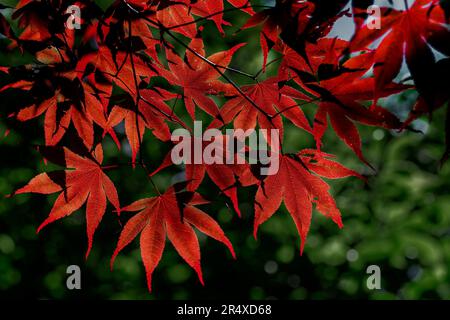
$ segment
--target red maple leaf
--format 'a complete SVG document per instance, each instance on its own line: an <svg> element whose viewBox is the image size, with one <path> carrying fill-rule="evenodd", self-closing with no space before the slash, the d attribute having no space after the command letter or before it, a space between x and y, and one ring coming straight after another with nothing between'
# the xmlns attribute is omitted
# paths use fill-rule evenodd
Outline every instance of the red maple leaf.
<svg viewBox="0 0 450 320"><path fill-rule="evenodd" d="M168 105L164 101L172 99L177 96L163 89L150 89L140 90L141 98L136 112L133 105L118 105L113 107L109 115L107 126L109 128L116 127L123 119L125 122L125 132L131 148L132 154L132 163L135 163L136 157L144 137L145 129L147 128L152 130L153 135L162 141L169 141L171 136L169 128L165 120L174 122L183 123L174 113Z"/></svg>
<svg viewBox="0 0 450 320"><path fill-rule="evenodd" d="M365 25L354 35L349 47L353 51L362 50L376 40L386 35L377 48L374 59L375 64L374 68L375 84L374 90L375 100L381 97L381 91L399 74L404 57L415 83L417 89L429 103L430 107L439 102L434 99L436 87L431 79L433 75L430 71L434 69L435 59L430 46L443 54L450 55L450 32L445 24L445 13L438 4L440 0L416 0L411 8L407 8L403 11L398 11L391 8L382 8L381 30Z"/></svg>
<svg viewBox="0 0 450 320"><path fill-rule="evenodd" d="M141 78L150 78L156 74L152 68L144 61L140 55L133 54L133 62L131 59L131 55L123 51L117 52L114 56L109 48L105 46L101 46L97 51L85 55L77 62L76 71L81 80L85 75L85 70L90 70L90 74L95 71L99 72L111 83L108 85L104 84L102 89L106 92L111 92L113 82L122 89L127 92L133 97L137 97L138 88L136 88L136 80L139 84ZM93 65L94 69L92 70L88 69L88 65ZM97 81L96 85L100 85Z"/></svg>
<svg viewBox="0 0 450 320"><path fill-rule="evenodd" d="M263 70L265 70L269 51L279 40L281 33L286 29L291 29L292 23L296 26L290 31L297 34L304 32L309 20L308 18L314 10L315 6L312 2L297 2L287 0L289 1L277 1L277 5L273 8L270 8L257 13L248 19L248 20L242 29L247 29L262 24L262 29L260 35L260 43L263 53Z"/></svg>
<svg viewBox="0 0 450 320"><path fill-rule="evenodd" d="M98 5L95 1L21 0L14 7L0 4L0 28L3 64L0 68L0 91L4 122L20 126L21 122L44 117L32 124L43 124L46 147L38 147L46 159L62 167L57 171L39 174L15 194L30 192L46 194L59 193L47 219L39 226L38 232L48 224L71 214L86 204L88 246L86 256L90 253L95 232L110 202L117 211L121 210L116 188L104 171L136 165L137 154L150 142L152 150L173 148L154 172L148 175L146 153L140 152L139 163L146 171L157 195L134 202L122 210L137 212L124 226L111 261L111 266L119 252L140 234L142 258L150 291L152 275L162 256L167 236L183 259L196 271L201 282L200 251L195 229L225 244L234 257L233 247L218 224L210 216L194 206L207 203L196 191L207 186L204 178L209 178L230 201L239 216L238 192L251 185L256 188L254 232L280 208L282 201L293 219L301 239L300 250L303 251L310 227L313 207L342 227L341 215L325 180L351 177L365 178L335 161L332 156L321 151L329 147L324 134L329 123L339 138L366 164L357 125L367 125L390 129L409 129L412 121L425 114L430 114L449 101L450 41L448 0L426 0L404 1L405 11L382 7L381 30L374 29L367 9L375 0L275 0L272 6L262 2L252 6L249 0L118 0ZM231 64L242 44L207 56L203 35L222 34L221 41L227 37L229 21L238 21L242 12L252 15L241 29L256 27L262 51L263 69L254 71L249 55L245 56L247 73ZM396 82L404 59L420 96L404 123L382 105L381 99L415 87ZM131 151L131 162L103 166L102 144L107 133L120 148L119 138L127 138ZM285 119L314 138L317 150L307 149L288 155L284 137ZM175 163L184 165L185 182L170 188L160 195L154 174ZM185 140L170 145L172 127L192 133L190 161L176 161L171 157ZM329 35L333 26L344 15L354 20L355 31L349 42ZM66 7L72 3L82 9L81 29L68 29ZM210 120L201 127L215 130L213 135L202 139L189 127L196 118ZM231 126L245 134L239 150L231 149L229 132L223 132ZM254 128L262 129L256 157L253 143L243 143ZM450 115L445 133L447 144L444 160L450 156ZM270 129L278 129L281 152L273 142L273 133ZM268 168L263 158L269 152L272 162ZM267 64L270 49L275 59ZM149 129L156 139L147 140ZM269 142L269 151L260 143ZM306 116L314 116L313 126ZM177 106L178 99L184 100L182 106ZM197 107L206 113L197 114ZM13 10L3 15L5 8Z"/></svg>
<svg viewBox="0 0 450 320"><path fill-rule="evenodd" d="M221 116L212 123L210 127L220 127L224 124L233 122L235 128L246 130L255 128L257 124L263 129L276 129L280 130L280 137L283 138L283 124L281 115L287 118L298 127L303 129L308 132L312 132L310 125L300 106L311 99L308 96L300 92L289 86L283 86L281 78L275 77L253 85L243 86L241 90L245 93L246 97L240 95L229 100L223 106L220 111ZM302 100L302 103L298 103L294 99Z"/></svg>
<svg viewBox="0 0 450 320"><path fill-rule="evenodd" d="M47 219L38 227L37 232L49 224L55 221L70 215L77 210L86 202L86 218L88 242L88 248L86 253L86 257L88 256L92 247L94 234L106 210L107 199L111 202L117 211L120 212L120 207L118 195L115 187L113 183L103 171L101 165L103 158L103 152L100 144L98 145L92 157L89 158L78 155L66 148L50 147L41 147L39 148L46 159L72 170L56 171L40 174L32 179L27 185L14 192L14 194L32 193L49 194L60 192Z"/></svg>
<svg viewBox="0 0 450 320"><path fill-rule="evenodd" d="M190 145L190 155L180 154L180 156L185 157L188 163L184 163L185 167L185 176L187 183L187 190L193 192L198 189L207 174L216 186L230 199L237 214L241 216L239 207L237 194L239 177L246 174L250 167L244 158L245 154L244 149L241 157L242 162L238 163L237 158L239 155L230 149L231 138L225 135L214 136L211 142L205 141L198 137L184 137L177 142L185 146ZM165 157L161 165L150 175L152 176L164 169L174 164L172 159L174 150L173 148ZM206 150L213 147L215 150L214 159L201 159L201 161L196 160L196 143L202 147L197 152L204 155ZM244 182L246 186L250 185L255 183ZM227 159L232 162L228 164ZM184 149L183 152L188 152ZM235 152L240 152L240 149Z"/></svg>
<svg viewBox="0 0 450 320"><path fill-rule="evenodd" d="M340 228L343 226L340 213L333 198L329 192L330 186L316 175L333 179L354 176L362 178L358 173L344 167L336 162L326 159L330 156L314 150L304 150L296 155L291 156L287 155L280 155L280 164L279 171L274 175L269 176L260 182L255 199L255 209L254 236L256 237L259 226L270 218L278 209L283 201L295 224L301 239L300 249L302 253L311 222L313 204L315 204L317 210L326 216L331 218ZM317 174L317 175L312 174L311 171Z"/></svg>
<svg viewBox="0 0 450 320"><path fill-rule="evenodd" d="M152 275L162 256L167 236L179 254L196 272L201 283L204 284L201 268L199 243L193 227L212 238L226 245L234 258L235 254L231 243L215 220L193 205L208 203L196 193L183 191L177 192L176 186L169 188L164 194L154 197L139 200L123 208L122 211L140 212L129 220L122 230L117 246L111 260L111 269L117 256L123 248L132 242L137 235L141 232L140 243L142 260L146 270L148 287L151 292Z"/></svg>
<svg viewBox="0 0 450 320"><path fill-rule="evenodd" d="M235 52L245 44L240 44L235 46L229 50L216 53L204 59L199 58L205 56L203 41L199 38L195 38L189 45L190 50L186 50L186 58L187 62L184 62L181 57L175 54L170 49L167 53L167 57L169 65L169 70L163 69L159 70L161 76L165 77L171 84L182 87L184 91L184 101L188 112L192 119L195 119L195 104L209 114L215 117L219 114L219 110L215 102L206 95L212 95L220 93L234 93L235 91L231 84L225 83L219 80L220 74L210 65L213 63L224 68L228 67ZM211 62L209 64L205 59Z"/></svg>
<svg viewBox="0 0 450 320"><path fill-rule="evenodd" d="M364 77L373 65L375 52L371 51L351 58L340 65L337 54L344 49L344 42L331 39L324 39L317 44L317 48L306 48L310 55L310 64L292 58L285 61L283 74L295 75L293 79L318 100L320 101L315 117L313 133L317 143L317 148L321 147L322 137L326 130L329 117L332 126L337 134L355 153L361 160L368 164L362 153L360 136L354 122L391 129L401 129L401 123L398 118L386 109L376 105L366 108L362 102L372 100L376 80L371 77ZM379 96L383 97L398 93L410 87L392 82L379 92ZM289 55L296 56L295 52L289 51ZM336 45L337 52L333 51ZM285 71L290 68L290 72Z"/></svg>
<svg viewBox="0 0 450 320"><path fill-rule="evenodd" d="M85 102L78 104L67 98L58 90L53 97L24 108L19 111L15 116L20 121L27 121L36 118L45 113L44 125L45 137L45 143L49 146L56 145L64 136L71 122L74 124L78 134L82 140L89 149L93 146L94 139L93 118L100 124L105 121L102 117L102 109L98 109L98 104L86 103ZM86 93L87 100L92 102L94 98L90 96Z"/></svg>

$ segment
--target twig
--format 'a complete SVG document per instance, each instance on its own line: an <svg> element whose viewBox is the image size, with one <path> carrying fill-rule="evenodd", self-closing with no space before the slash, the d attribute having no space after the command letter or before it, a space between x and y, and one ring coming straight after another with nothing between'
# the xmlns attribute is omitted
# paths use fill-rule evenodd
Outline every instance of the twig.
<svg viewBox="0 0 450 320"><path fill-rule="evenodd" d="M269 9L274 7L262 5L244 5L244 6L232 8L227 9L216 12L203 17L198 18L192 21L187 22L167 28L167 29L171 30L179 28L193 24L199 22L207 20L217 15L223 14L229 12L236 11L248 8L262 8Z"/></svg>
<svg viewBox="0 0 450 320"><path fill-rule="evenodd" d="M139 164L145 171L147 176L155 191L160 195L161 194L158 188L150 175L150 173L144 162L143 158L142 143L140 130L139 125L139 104L141 97L139 88L139 84L137 80L137 75L134 62L132 42L132 31L131 12L128 20L129 26L129 54L131 66L132 68L133 78L136 90L135 114L135 123L137 132L139 148Z"/></svg>

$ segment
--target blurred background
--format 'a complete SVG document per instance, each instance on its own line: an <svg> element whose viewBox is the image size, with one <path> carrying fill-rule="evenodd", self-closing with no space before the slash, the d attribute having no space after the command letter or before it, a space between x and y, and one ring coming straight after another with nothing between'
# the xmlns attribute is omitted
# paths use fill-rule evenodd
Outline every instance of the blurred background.
<svg viewBox="0 0 450 320"><path fill-rule="evenodd" d="M42 123L38 120L24 124L8 123L12 130L0 142L0 298L79 299L331 299L450 299L450 164L439 167L439 161L444 149L444 110L440 110L433 118L416 121L414 125L423 134L410 132L399 133L359 126L366 159L376 168L375 172L364 166L330 129L326 134L324 151L335 154L339 162L357 171L371 176L367 185L355 178L329 182L343 217L345 227L340 231L334 223L315 212L303 256L299 255L299 238L294 225L284 206L261 228L257 242L252 236L254 188L242 188L239 193L240 206L243 216L240 220L231 209L227 200L207 178L198 191L215 202L201 208L218 220L233 244L238 258L234 261L224 246L199 234L202 256L202 265L206 284L203 288L193 271L182 260L168 241L162 260L154 274L152 295L148 293L137 240L129 245L117 258L114 271L110 271L108 263L123 225L133 213L123 213L119 219L110 206L96 234L93 249L88 260L84 260L86 245L84 209L47 227L37 236L35 230L48 214L56 196L22 195L11 198L4 197L39 173L54 168L44 164L32 145L43 143ZM256 29L241 32L235 37L222 37L209 21L203 35L209 53L225 49L239 42L248 42L247 46L237 53L232 66L254 74L261 68L262 58L259 52L259 36ZM155 194L142 170L124 167L108 173L116 185L123 205ZM286 122L285 147L288 153L314 146L313 138ZM156 168L171 146L157 142L148 131L144 140L144 156L151 169ZM411 91L384 100L382 104L404 119L417 95ZM123 136L121 152L108 137L103 143L107 164L129 158L129 148ZM157 174L155 181L161 190L183 177L183 167L174 167ZM66 268L70 265L80 265L83 289L70 291L66 287ZM381 268L382 290L369 290L366 285L367 267L375 264ZM2 45L0 53L0 65L21 64L27 59L6 51ZM225 15L227 20L239 27L245 22L246 14L234 13ZM6 132L4 112L0 113L0 136ZM311 120L315 107L310 104L305 110ZM239 84L249 83L247 79L232 75ZM0 100L1 109L14 100ZM266 76L277 74L275 63ZM232 27L227 30L231 34L239 28ZM342 22L341 28L348 31L348 26Z"/></svg>

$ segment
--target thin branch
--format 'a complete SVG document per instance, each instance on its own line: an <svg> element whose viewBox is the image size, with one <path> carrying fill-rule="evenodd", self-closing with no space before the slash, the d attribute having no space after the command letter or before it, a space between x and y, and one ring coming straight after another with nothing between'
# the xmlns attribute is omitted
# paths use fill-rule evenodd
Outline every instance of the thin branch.
<svg viewBox="0 0 450 320"><path fill-rule="evenodd" d="M277 112L274 116L275 117L285 112L297 107L301 107L307 105L321 100L321 98L319 97L316 98L309 101L304 101L304 102L293 105L286 108Z"/></svg>
<svg viewBox="0 0 450 320"><path fill-rule="evenodd" d="M180 96L180 94L177 94L177 96L175 100L171 109L171 114L173 115L178 101Z"/></svg>
<svg viewBox="0 0 450 320"><path fill-rule="evenodd" d="M250 74L245 72L231 67L227 67L219 65L215 65L219 68L223 69L227 71L233 72L240 75L245 76L255 81L257 81L257 76L255 75Z"/></svg>
<svg viewBox="0 0 450 320"><path fill-rule="evenodd" d="M219 66L194 50L187 45L181 40L172 33L166 29L165 32L167 34L174 40L196 56L208 64L214 69L230 84L238 91L241 96L260 112L273 124L272 119L274 117L268 114L251 99L247 96L237 84L223 72Z"/></svg>
<svg viewBox="0 0 450 320"><path fill-rule="evenodd" d="M208 15L203 17L198 18L192 21L187 22L173 26L166 28L169 30L171 30L183 27L200 22L207 20L215 16L226 13L240 10L248 8L263 8L268 9L273 8L272 6L258 5L243 5L245 6L231 8L222 10Z"/></svg>
<svg viewBox="0 0 450 320"><path fill-rule="evenodd" d="M137 132L139 148L139 164L145 171L147 176L155 191L160 195L161 194L158 188L154 182L147 167L146 166L143 159L142 142L139 124L139 103L141 99L139 84L137 80L137 75L134 62L132 42L132 30L131 13L128 21L129 25L129 54L131 66L132 68L133 78L136 90L135 114L135 123Z"/></svg>
<svg viewBox="0 0 450 320"><path fill-rule="evenodd" d="M274 63L282 59L282 57L278 57L280 58L277 58L271 61L265 65L266 68L273 64ZM264 70L264 68L262 68L255 74L255 78L258 78Z"/></svg>
<svg viewBox="0 0 450 320"><path fill-rule="evenodd" d="M140 95L140 100L144 102L154 109L155 111L159 113L170 121L171 121L180 125L189 130L190 128L187 127L184 123L173 117L173 113L172 115L168 114L156 106ZM97 71L105 75L112 77L121 82L121 83L127 90L131 92L133 90L128 86L129 85L125 82L115 74L101 70L96 69L98 70ZM84 73L84 71L79 70L75 70L75 72L80 73Z"/></svg>
<svg viewBox="0 0 450 320"><path fill-rule="evenodd" d="M162 35L166 34L183 47L194 55L208 64L214 69L230 84L235 88L240 95L256 109L268 119L272 127L276 128L275 123L274 125L273 120L274 116L270 115L264 110L254 101L229 77L222 71L223 67L211 61L191 48L171 32L169 28L166 27L159 22L151 19L147 17L140 17L144 20L150 23L155 27L159 29ZM139 14L140 12L134 8L125 0L123 0L126 5L135 13ZM236 71L236 69L229 70L231 71L234 70ZM131 27L131 21L130 24Z"/></svg>
<svg viewBox="0 0 450 320"><path fill-rule="evenodd" d="M115 75L116 78L117 76L117 79L120 72L121 72L126 63L126 62L128 59L129 52L127 51L123 60L120 66L115 66L117 67L117 71Z"/></svg>
<svg viewBox="0 0 450 320"><path fill-rule="evenodd" d="M208 59L191 48L187 45L181 40L177 37L166 27L162 25L162 24L147 17L142 17L142 19L148 22L160 30L163 35L167 34L174 40L186 49L202 60L208 64L214 69L230 84L237 90L240 95L267 118L274 128L277 128L273 123L273 116L268 114L243 92L241 88L230 78L222 71L220 66L213 62ZM133 7L127 3L126 0L123 0L129 8ZM133 8L134 12L138 13L140 12Z"/></svg>
<svg viewBox="0 0 450 320"><path fill-rule="evenodd" d="M173 109L172 111L172 115L168 114L156 106L146 99L144 97L140 96L140 100L144 102L158 112L160 112L163 116L171 121L180 125L184 128L188 130L190 130L190 128L186 126L183 122L178 120L178 119L173 118Z"/></svg>
<svg viewBox="0 0 450 320"><path fill-rule="evenodd" d="M147 17L141 17L143 19L159 29L163 34L166 33L173 39L196 56L202 60L207 63L212 67L228 82L249 102L259 111L265 115L272 124L272 117L259 107L254 101L249 98L235 82L226 75L224 73L221 69L223 69L243 75L248 77L256 81L256 77L252 75L236 69L219 65L211 61L191 48L182 41L171 32L170 33L170 29L162 25L162 24ZM137 14L141 13L137 9L133 8L126 0L123 0L126 5L134 12ZM260 6L263 7L268 7L266 6ZM130 27L131 29L131 22Z"/></svg>

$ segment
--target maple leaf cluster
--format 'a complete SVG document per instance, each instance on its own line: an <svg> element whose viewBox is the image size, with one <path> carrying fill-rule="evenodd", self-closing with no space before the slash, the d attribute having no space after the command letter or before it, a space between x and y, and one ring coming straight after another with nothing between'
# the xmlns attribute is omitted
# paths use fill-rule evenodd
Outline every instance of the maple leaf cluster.
<svg viewBox="0 0 450 320"><path fill-rule="evenodd" d="M333 156L322 151L328 124L361 161L370 166L363 153L357 124L406 131L414 120L443 106L449 101L450 48L449 1L417 0L400 11L390 6L381 8L380 29L371 28L367 11L373 0L302 1L277 0L273 8L248 0L115 0L106 8L98 6L95 1L41 0L20 0L14 8L0 6L0 33L3 37L2 50L30 56L30 62L22 65L0 65L0 95L19 98L15 104L1 107L9 122L23 123L35 120L43 131L43 144L37 148L46 160L61 166L61 170L39 174L14 194L30 193L59 194L48 217L37 230L73 213L85 204L88 243L87 256L91 249L95 233L110 203L117 213L136 212L124 226L111 261L140 234L140 247L150 290L153 272L161 258L167 236L180 255L196 272L203 283L200 261L200 250L195 229L223 243L235 257L232 245L217 222L196 206L208 203L197 191L206 175L229 200L239 216L238 189L256 186L254 232L277 211L283 201L297 228L303 250L311 222L313 207L342 228L342 218L325 180L353 176L365 180L363 176L333 160ZM144 135L147 131L162 143L171 145L171 128L190 129L200 113L210 119L208 127L222 129L231 126L237 129L279 129L281 146L284 140L284 125L289 122L316 141L315 146L292 154L279 153L279 170L275 175L261 176L252 164L185 164L185 181L147 198L122 207L116 187L106 173L118 164L103 164L102 142L109 136L121 148L120 139L124 134L130 146L130 168L143 167L153 185L152 177L173 164L167 155L162 164L147 163L142 154ZM230 67L235 52L246 50L244 42L227 50L207 55L202 35L205 28L216 28L223 37L230 37L237 31L253 28L259 34L262 57L261 71L255 75ZM380 104L380 99L414 89L420 94L407 119L400 119ZM349 40L329 36L335 22L346 15L354 18L355 32ZM79 29L66 26L71 14L66 10L71 5L79 6L81 14ZM239 26L232 25L223 17L239 11L247 16L247 22ZM413 81L397 81L404 61ZM314 107L314 118L311 122L303 111L306 105ZM270 67L278 71L270 77L266 71ZM243 84L236 80L243 77L252 82ZM448 141L444 159L450 153ZM270 54L279 57L269 62Z"/></svg>

